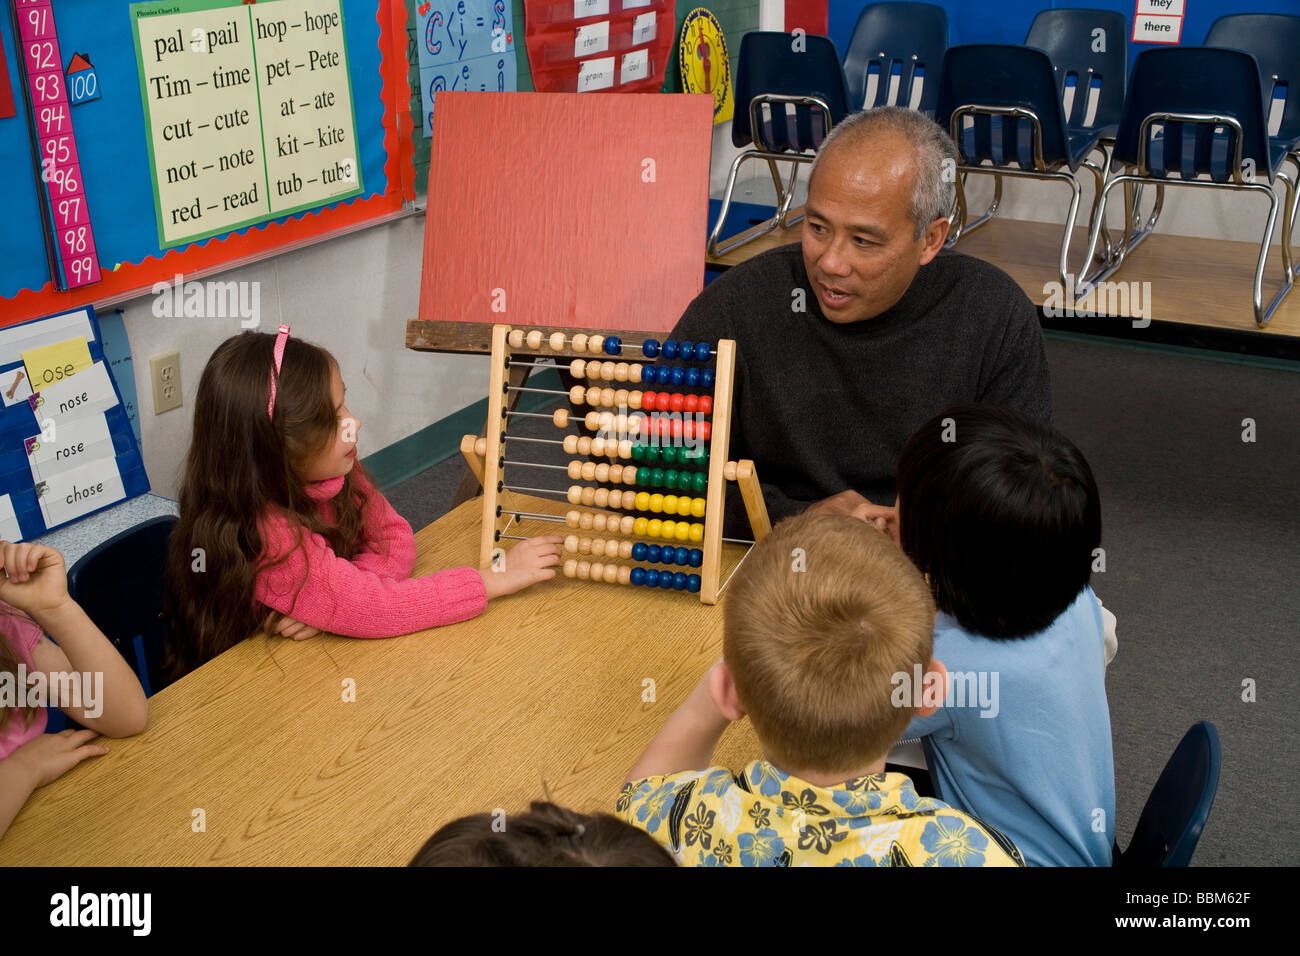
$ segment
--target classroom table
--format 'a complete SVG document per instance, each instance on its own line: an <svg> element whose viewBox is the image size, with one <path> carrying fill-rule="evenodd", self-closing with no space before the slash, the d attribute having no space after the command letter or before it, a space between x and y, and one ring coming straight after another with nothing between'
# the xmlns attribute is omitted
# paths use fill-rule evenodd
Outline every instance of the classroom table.
<svg viewBox="0 0 1300 956"><path fill-rule="evenodd" d="M403 865L438 827L461 816L500 808L512 813L549 793L555 802L580 810L611 812L626 772L659 727L721 653L723 605L704 606L695 595L567 579L558 578L489 604L487 612L470 621L383 641L320 637L298 642L256 634L151 698L148 728L133 739L106 741L110 754L88 760L34 794L0 841L0 865ZM481 500L467 501L417 534L417 574L477 562ZM716 761L737 768L761 755L748 720L728 729ZM570 505L519 495L525 510L561 515ZM564 533L564 525L528 519L520 534ZM723 580L740 561L746 548L724 544Z"/></svg>

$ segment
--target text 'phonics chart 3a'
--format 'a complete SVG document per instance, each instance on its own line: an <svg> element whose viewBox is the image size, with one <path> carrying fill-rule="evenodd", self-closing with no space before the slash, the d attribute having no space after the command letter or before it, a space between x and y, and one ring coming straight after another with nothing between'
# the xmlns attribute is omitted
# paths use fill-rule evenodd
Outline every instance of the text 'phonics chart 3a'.
<svg viewBox="0 0 1300 956"><path fill-rule="evenodd" d="M154 182L160 246L171 247L362 192L352 95L348 72L343 18L339 0L276 0L250 5L224 0L166 0L131 6Z"/></svg>

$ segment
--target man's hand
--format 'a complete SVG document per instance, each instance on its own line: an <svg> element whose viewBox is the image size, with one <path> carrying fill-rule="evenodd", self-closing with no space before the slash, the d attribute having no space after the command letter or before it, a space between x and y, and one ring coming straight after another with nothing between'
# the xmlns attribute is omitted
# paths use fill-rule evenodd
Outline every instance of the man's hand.
<svg viewBox="0 0 1300 956"><path fill-rule="evenodd" d="M900 543L900 538L896 507L877 505L854 490L848 489L811 505L808 510L815 513L845 515L866 521L890 537L896 545Z"/></svg>

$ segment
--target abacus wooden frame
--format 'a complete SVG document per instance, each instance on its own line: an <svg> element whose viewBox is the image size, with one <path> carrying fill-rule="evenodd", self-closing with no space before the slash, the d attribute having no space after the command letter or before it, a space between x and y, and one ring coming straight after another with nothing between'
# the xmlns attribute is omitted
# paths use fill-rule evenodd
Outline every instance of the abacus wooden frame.
<svg viewBox="0 0 1300 956"><path fill-rule="evenodd" d="M719 583L726 481L737 481L755 541L761 541L772 529L753 461L728 462L731 409L734 383L735 341L726 339L717 341L704 533L700 601L715 605L726 582ZM486 454L476 452L478 436L465 434L459 447L483 489L483 511L480 540L480 566L487 567L502 553L497 539L499 510L503 511L505 447L504 434L509 402L508 371L514 352L507 340L513 326L495 325L492 329L487 422L484 435ZM545 341L556 331L564 334L568 342L577 334L591 335L594 330L568 327L526 327L526 332L541 331ZM553 353L557 358L583 354L567 349ZM543 354L530 349L527 354Z"/></svg>

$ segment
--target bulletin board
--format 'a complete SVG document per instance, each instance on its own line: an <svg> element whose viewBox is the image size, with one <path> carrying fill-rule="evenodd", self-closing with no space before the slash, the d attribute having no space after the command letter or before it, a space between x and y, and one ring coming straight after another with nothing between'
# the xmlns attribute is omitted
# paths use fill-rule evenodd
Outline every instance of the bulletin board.
<svg viewBox="0 0 1300 956"><path fill-rule="evenodd" d="M104 338L93 308L89 306L0 329L0 495L0 538L12 541L27 540L149 491L149 482L126 407L104 351Z"/></svg>
<svg viewBox="0 0 1300 956"><path fill-rule="evenodd" d="M405 3L400 0L174 0L163 3L128 0L11 0L0 21L4 76L17 108L8 119L0 109L0 179L5 191L5 228L0 233L0 325L143 292L180 274L193 276L286 250L399 212L414 193ZM43 222L74 215L84 243L69 261L50 256ZM36 30L17 19L40 7L53 16L54 32L29 39L54 44L33 55L17 28ZM63 106L52 121L70 123L72 135L45 158L39 152L50 145L38 106ZM72 275L51 276L68 261L79 268L93 243L94 281L59 292ZM63 194L65 163L75 162L76 191ZM63 81L63 101L37 102ZM22 58L33 70L26 80L19 68ZM71 213L66 199L82 199ZM45 72L41 91L33 84Z"/></svg>

